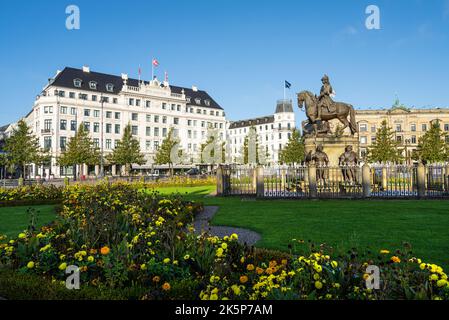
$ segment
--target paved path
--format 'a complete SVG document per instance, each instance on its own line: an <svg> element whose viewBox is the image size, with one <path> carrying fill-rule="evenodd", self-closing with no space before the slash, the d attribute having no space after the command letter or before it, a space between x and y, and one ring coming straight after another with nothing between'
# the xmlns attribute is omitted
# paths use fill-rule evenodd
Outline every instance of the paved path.
<svg viewBox="0 0 449 320"><path fill-rule="evenodd" d="M257 233L253 231L241 228L228 227L220 226L210 226L209 222L217 212L219 208L216 206L206 206L203 212L199 214L195 217L194 225L195 231L198 235L205 231L209 232L211 235L220 237L229 236L234 233L238 234L239 238L238 241L243 244L251 246L261 239L261 236Z"/></svg>

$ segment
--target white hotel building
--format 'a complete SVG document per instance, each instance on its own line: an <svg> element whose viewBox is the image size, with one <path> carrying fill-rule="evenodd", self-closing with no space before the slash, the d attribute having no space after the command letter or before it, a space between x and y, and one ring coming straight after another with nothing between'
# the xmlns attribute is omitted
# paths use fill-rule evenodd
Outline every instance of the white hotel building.
<svg viewBox="0 0 449 320"><path fill-rule="evenodd" d="M206 141L210 128L218 132L221 138L230 143L227 149L230 153L232 162L241 162L244 140L251 126L257 130L259 144L269 153L268 163L278 162L278 153L287 142L295 125L295 118L291 101L279 101L274 115L241 121L226 121L224 109L206 92L195 87L185 88L170 85L167 81L160 82L156 79L148 82L130 78L125 74L118 76L95 72L86 67L79 69L66 67L63 71L58 71L37 97L32 109L24 119L38 138L42 148L48 151L52 157L51 165L40 167L33 165L29 168L29 176L61 177L73 175L73 167L58 167L57 159L65 149L69 139L75 135L79 125L84 125L97 147L104 150L104 155L110 154L123 133L124 127L130 123L133 135L139 140L141 150L147 161L146 165L132 168L149 169L156 168L153 159L157 150L172 128L174 134L180 138L181 148L192 158L197 158L202 144ZM105 174L119 174L120 168L105 162ZM97 166L85 166L83 172L92 175L98 175L101 167ZM6 135L10 134L15 124L10 124L6 130Z"/></svg>

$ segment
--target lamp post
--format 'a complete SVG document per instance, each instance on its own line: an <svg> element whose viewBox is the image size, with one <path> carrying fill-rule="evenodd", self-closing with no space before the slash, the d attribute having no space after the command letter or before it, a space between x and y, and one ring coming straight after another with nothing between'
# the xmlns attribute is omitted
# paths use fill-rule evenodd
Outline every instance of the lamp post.
<svg viewBox="0 0 449 320"><path fill-rule="evenodd" d="M100 151L100 175L99 173L100 178L104 178L104 136L103 138L104 132L104 128L103 130L104 122L104 104L105 100L102 94L100 98L101 106L101 111L100 140L101 140L100 145L101 150Z"/></svg>

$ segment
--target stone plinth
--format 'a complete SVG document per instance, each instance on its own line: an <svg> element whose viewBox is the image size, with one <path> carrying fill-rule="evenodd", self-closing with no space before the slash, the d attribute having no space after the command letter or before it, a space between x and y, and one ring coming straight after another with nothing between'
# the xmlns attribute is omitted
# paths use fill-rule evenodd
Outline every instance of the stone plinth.
<svg viewBox="0 0 449 320"><path fill-rule="evenodd" d="M345 152L345 147L349 145L353 146L353 151L359 154L359 141L357 136L344 136L340 137L328 136L323 137L310 137L305 139L305 149L306 155L310 151L315 152L316 146L321 145L323 146L325 152L328 156L330 161L329 165L334 166L339 164L339 156Z"/></svg>

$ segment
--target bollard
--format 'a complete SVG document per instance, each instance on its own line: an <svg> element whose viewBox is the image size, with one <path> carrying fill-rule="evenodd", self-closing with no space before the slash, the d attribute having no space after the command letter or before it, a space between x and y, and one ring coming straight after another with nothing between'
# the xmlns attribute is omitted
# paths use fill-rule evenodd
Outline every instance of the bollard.
<svg viewBox="0 0 449 320"><path fill-rule="evenodd" d="M217 177L216 182L217 180L217 184L216 188L217 188L216 192L218 196L222 196L224 191L223 184L223 169L221 165L217 168L217 174L216 172Z"/></svg>
<svg viewBox="0 0 449 320"><path fill-rule="evenodd" d="M308 172L309 188L309 197L312 198L317 198L317 186L316 171L317 169L315 164L311 164L308 168Z"/></svg>
<svg viewBox="0 0 449 320"><path fill-rule="evenodd" d="M388 188L388 174L386 166L383 166L382 169L382 188L385 192Z"/></svg>
<svg viewBox="0 0 449 320"><path fill-rule="evenodd" d="M368 164L364 164L362 168L362 177L363 197L365 198L369 198L371 195L371 174L370 167Z"/></svg>
<svg viewBox="0 0 449 320"><path fill-rule="evenodd" d="M418 197L420 198L424 198L426 195L425 185L426 183L426 166L425 168L424 164L420 163L417 168L417 181Z"/></svg>

